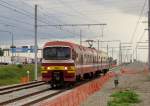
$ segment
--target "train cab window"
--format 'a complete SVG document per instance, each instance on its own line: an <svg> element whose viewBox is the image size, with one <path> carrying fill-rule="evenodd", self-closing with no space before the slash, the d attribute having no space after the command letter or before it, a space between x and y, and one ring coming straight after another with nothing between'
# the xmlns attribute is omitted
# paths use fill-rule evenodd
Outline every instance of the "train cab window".
<svg viewBox="0 0 150 106"><path fill-rule="evenodd" d="M72 52L72 58L73 60L77 60L78 59L78 55L73 49Z"/></svg>
<svg viewBox="0 0 150 106"><path fill-rule="evenodd" d="M72 50L68 47L46 47L48 48L44 48L43 53L43 58L47 60L63 60L70 59L71 55L69 54L71 54L70 50Z"/></svg>

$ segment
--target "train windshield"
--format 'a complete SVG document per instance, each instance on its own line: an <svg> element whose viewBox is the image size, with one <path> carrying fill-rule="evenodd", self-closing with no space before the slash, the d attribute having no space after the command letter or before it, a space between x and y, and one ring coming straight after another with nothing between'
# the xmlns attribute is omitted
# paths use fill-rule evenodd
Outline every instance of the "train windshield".
<svg viewBox="0 0 150 106"><path fill-rule="evenodd" d="M68 47L48 47L44 49L43 52L43 58L47 60L63 60L70 59L70 48Z"/></svg>

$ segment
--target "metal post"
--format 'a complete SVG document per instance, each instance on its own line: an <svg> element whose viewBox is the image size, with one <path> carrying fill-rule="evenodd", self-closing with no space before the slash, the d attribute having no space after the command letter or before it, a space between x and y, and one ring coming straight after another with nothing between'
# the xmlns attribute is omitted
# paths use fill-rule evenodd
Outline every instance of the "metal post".
<svg viewBox="0 0 150 106"><path fill-rule="evenodd" d="M121 43L120 41L119 48L119 63L121 66L122 62L122 52L121 47Z"/></svg>
<svg viewBox="0 0 150 106"><path fill-rule="evenodd" d="M80 30L80 46L82 46L82 30Z"/></svg>
<svg viewBox="0 0 150 106"><path fill-rule="evenodd" d="M150 69L150 0L148 0L149 11L148 12L148 42L149 44L148 49L149 47L148 54L148 59L149 71Z"/></svg>
<svg viewBox="0 0 150 106"><path fill-rule="evenodd" d="M132 62L134 62L135 50L133 48L132 57Z"/></svg>
<svg viewBox="0 0 150 106"><path fill-rule="evenodd" d="M14 40L13 33L11 33L12 37L12 46L14 46Z"/></svg>
<svg viewBox="0 0 150 106"><path fill-rule="evenodd" d="M11 46L12 50L12 54L11 58L12 60L12 64L14 64L14 55L13 51L14 45L14 41L13 32L9 32L11 36L11 40L12 42Z"/></svg>
<svg viewBox="0 0 150 106"><path fill-rule="evenodd" d="M113 51L114 51L112 46L112 59L113 57Z"/></svg>
<svg viewBox="0 0 150 106"><path fill-rule="evenodd" d="M27 77L29 83L30 81L30 71L27 71Z"/></svg>
<svg viewBox="0 0 150 106"><path fill-rule="evenodd" d="M135 49L136 55L136 62L138 58L137 55L137 45Z"/></svg>
<svg viewBox="0 0 150 106"><path fill-rule="evenodd" d="M98 42L98 52L100 50L99 47L99 39Z"/></svg>
<svg viewBox="0 0 150 106"><path fill-rule="evenodd" d="M35 78L33 79L37 80L37 70L38 72L37 67L37 48L38 50L37 43L37 5L35 5L35 40L34 38L35 42L34 40L35 45L34 43L35 53L35 62L34 60L35 64L35 68L34 66L35 69L34 70L35 77L34 75Z"/></svg>
<svg viewBox="0 0 150 106"><path fill-rule="evenodd" d="M107 43L107 55L109 55L109 48Z"/></svg>

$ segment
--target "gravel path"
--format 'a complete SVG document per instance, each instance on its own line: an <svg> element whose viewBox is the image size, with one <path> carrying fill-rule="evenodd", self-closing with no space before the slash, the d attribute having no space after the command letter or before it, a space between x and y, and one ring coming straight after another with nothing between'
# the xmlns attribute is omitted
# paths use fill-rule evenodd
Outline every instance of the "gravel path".
<svg viewBox="0 0 150 106"><path fill-rule="evenodd" d="M97 92L89 97L86 101L81 104L81 106L107 106L107 101L111 99L110 98L109 96L114 92L121 90L125 90L130 89L136 91L140 96L141 102L137 104L134 104L134 106L150 106L150 76L146 74L143 72L144 68L143 69L143 64L137 63L136 64L128 65L126 67L133 70L133 68L136 72L136 74L124 74L120 76L119 77L119 86L116 88L114 88L114 83L113 85L114 78L113 78L104 85L102 89L98 92Z"/></svg>

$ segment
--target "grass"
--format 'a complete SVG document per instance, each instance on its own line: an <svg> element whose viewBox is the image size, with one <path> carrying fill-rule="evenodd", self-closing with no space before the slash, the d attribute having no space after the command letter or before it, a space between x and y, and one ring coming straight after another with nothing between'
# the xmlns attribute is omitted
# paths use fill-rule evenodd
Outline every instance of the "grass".
<svg viewBox="0 0 150 106"><path fill-rule="evenodd" d="M139 97L134 91L128 90L127 91L123 91L117 92L111 95L112 99L113 100L108 101L107 106L130 106L135 103L139 103L140 102Z"/></svg>
<svg viewBox="0 0 150 106"><path fill-rule="evenodd" d="M14 84L20 83L21 76L22 77L28 76L27 75L27 71L30 71L30 80L33 80L34 76L34 65L30 64L28 65L6 65L0 66L0 86ZM40 66L39 67L38 71L39 70L38 74L39 72L40 74Z"/></svg>

